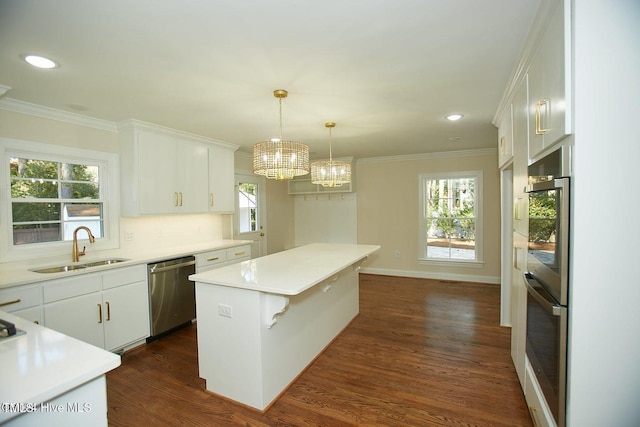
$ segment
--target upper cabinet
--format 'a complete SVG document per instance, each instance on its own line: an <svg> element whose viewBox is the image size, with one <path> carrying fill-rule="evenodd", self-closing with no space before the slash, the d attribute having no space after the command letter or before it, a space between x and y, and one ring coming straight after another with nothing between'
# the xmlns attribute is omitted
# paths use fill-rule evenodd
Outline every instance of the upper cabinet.
<svg viewBox="0 0 640 427"><path fill-rule="evenodd" d="M510 103L506 108L498 124L498 151L499 167L502 167L509 163L513 156L513 125L512 127L513 116L512 109L513 107Z"/></svg>
<svg viewBox="0 0 640 427"><path fill-rule="evenodd" d="M229 211L233 211L234 152L236 147L229 145L220 145L207 139L145 123L131 120L120 125L121 179L121 212L123 216L170 214L185 214Z"/></svg>
<svg viewBox="0 0 640 427"><path fill-rule="evenodd" d="M228 213L234 212L235 208L234 175L234 151L224 147L213 145L209 147L209 212Z"/></svg>
<svg viewBox="0 0 640 427"><path fill-rule="evenodd" d="M571 115L571 51L570 0L549 2L550 12L533 55L528 73L529 83L529 160L535 159L539 154L572 132Z"/></svg>

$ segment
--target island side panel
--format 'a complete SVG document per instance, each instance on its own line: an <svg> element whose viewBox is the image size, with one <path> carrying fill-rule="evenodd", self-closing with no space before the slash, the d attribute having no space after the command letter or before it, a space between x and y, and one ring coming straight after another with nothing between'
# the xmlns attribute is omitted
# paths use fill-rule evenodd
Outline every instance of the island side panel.
<svg viewBox="0 0 640 427"><path fill-rule="evenodd" d="M289 307L270 329L263 323L261 327L262 343L263 393L264 408L268 407L291 383L332 341L359 313L359 289L357 272L350 266L328 279L298 295L289 297Z"/></svg>
<svg viewBox="0 0 640 427"><path fill-rule="evenodd" d="M261 391L262 387L260 297L260 292L196 282L196 305L199 375L206 380L206 387L209 391L256 408L262 408L264 404ZM221 304L223 309L230 308L230 318L218 312Z"/></svg>

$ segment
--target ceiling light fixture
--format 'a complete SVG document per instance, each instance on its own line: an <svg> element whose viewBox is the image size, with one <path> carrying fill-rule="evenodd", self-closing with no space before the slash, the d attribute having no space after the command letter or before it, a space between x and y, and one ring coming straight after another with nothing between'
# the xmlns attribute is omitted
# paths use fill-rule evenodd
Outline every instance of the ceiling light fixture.
<svg viewBox="0 0 640 427"><path fill-rule="evenodd" d="M291 179L296 176L304 175L309 173L309 150L308 146L300 142L283 140L282 135L282 99L287 97L288 93L286 90L274 90L274 95L279 101L279 138L274 138L268 141L258 143L253 146L253 173L264 176L269 179L284 180Z"/></svg>
<svg viewBox="0 0 640 427"><path fill-rule="evenodd" d="M324 124L329 130L329 160L315 162L311 164L311 180L313 184L319 184L325 187L339 187L347 183L351 182L351 163L345 161L333 160L332 155L332 129L337 125L333 122L328 122Z"/></svg>
<svg viewBox="0 0 640 427"><path fill-rule="evenodd" d="M57 63L45 57L40 56L36 55L27 55L23 58L26 62L35 67L43 69L50 69L55 68L59 65Z"/></svg>
<svg viewBox="0 0 640 427"><path fill-rule="evenodd" d="M461 114L451 114L445 117L445 118L450 121L455 121L459 120L464 116Z"/></svg>

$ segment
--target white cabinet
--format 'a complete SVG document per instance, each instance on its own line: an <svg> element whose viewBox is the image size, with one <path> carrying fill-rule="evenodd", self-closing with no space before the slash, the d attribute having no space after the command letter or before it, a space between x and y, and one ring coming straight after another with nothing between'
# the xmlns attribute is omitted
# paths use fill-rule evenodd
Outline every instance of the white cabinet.
<svg viewBox="0 0 640 427"><path fill-rule="evenodd" d="M513 109L512 133L513 141L513 230L525 236L528 236L528 197L524 190L528 182L527 158L529 127L527 110L528 102L528 80L526 75L515 91L512 105Z"/></svg>
<svg viewBox="0 0 640 427"><path fill-rule="evenodd" d="M513 264L511 290L511 318L512 322L511 339L511 354L518 377L523 387L525 386L525 363L526 355L525 351L526 341L526 310L527 292L523 277L524 269L526 265L527 243L527 237L515 232L513 235Z"/></svg>
<svg viewBox="0 0 640 427"><path fill-rule="evenodd" d="M240 262L251 259L251 245L242 245L235 247L216 250L195 254L196 262L196 273L200 273L224 266Z"/></svg>
<svg viewBox="0 0 640 427"><path fill-rule="evenodd" d="M207 144L143 124L137 123L121 127L120 142L121 164L121 186L122 214L128 216L151 214L198 213L208 212L208 199L209 161Z"/></svg>
<svg viewBox="0 0 640 427"><path fill-rule="evenodd" d="M234 150L216 145L209 146L209 212L228 213L235 211L235 197L234 154Z"/></svg>
<svg viewBox="0 0 640 427"><path fill-rule="evenodd" d="M543 151L571 133L571 65L570 0L559 0L552 3L555 7L549 17L548 23L542 34L529 69L529 119L530 123L529 152L529 159L533 159Z"/></svg>
<svg viewBox="0 0 640 427"><path fill-rule="evenodd" d="M39 307L42 303L42 286L38 284L34 285L18 286L0 289L0 310L8 312L21 317L17 312L21 312L26 309L34 307Z"/></svg>
<svg viewBox="0 0 640 427"><path fill-rule="evenodd" d="M513 158L513 147L512 104L509 104L503 113L498 126L498 153L499 167L501 168L507 164Z"/></svg>
<svg viewBox="0 0 640 427"><path fill-rule="evenodd" d="M98 273L81 275L73 278L56 280L46 283L43 288L44 294L44 317L46 326L50 328L107 350L117 350L149 336L149 310L147 277L145 264Z"/></svg>
<svg viewBox="0 0 640 427"><path fill-rule="evenodd" d="M535 427L556 427L556 424L550 409L547 404L539 384L532 367L528 359L526 359L526 376L525 397Z"/></svg>

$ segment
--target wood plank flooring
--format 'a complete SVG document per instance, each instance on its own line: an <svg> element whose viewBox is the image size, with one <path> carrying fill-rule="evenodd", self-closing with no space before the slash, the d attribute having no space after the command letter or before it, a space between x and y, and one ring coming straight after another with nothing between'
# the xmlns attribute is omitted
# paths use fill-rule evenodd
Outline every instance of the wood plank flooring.
<svg viewBox="0 0 640 427"><path fill-rule="evenodd" d="M107 374L109 426L171 426L387 426L533 426L510 357L510 329L499 326L499 287L494 285L450 282L360 274L360 314L350 325L264 414L260 412L215 396L205 390L204 380L198 378L196 326L189 327L157 341L124 353L121 367Z"/></svg>

